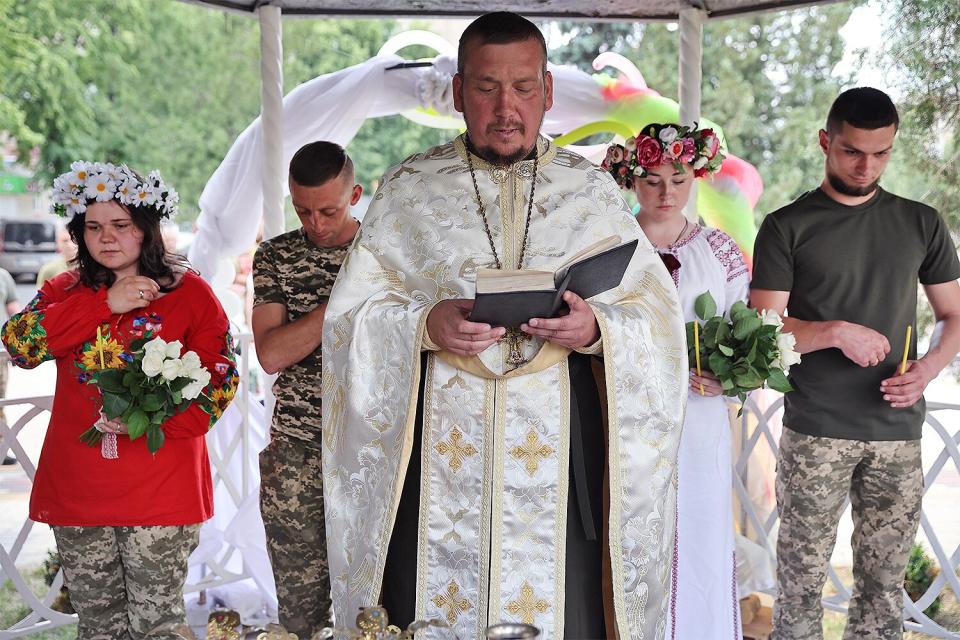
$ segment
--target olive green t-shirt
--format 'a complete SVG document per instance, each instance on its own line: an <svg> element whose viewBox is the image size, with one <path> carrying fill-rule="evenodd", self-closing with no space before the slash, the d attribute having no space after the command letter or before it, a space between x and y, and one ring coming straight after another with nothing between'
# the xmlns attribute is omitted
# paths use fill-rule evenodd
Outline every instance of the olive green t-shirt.
<svg viewBox="0 0 960 640"><path fill-rule="evenodd" d="M857 206L842 205L817 188L765 218L756 238L752 289L789 291L788 315L806 321L842 320L869 327L886 336L892 350L877 367L859 367L834 347L804 354L801 363L791 368L789 378L795 390L785 395L784 424L795 431L812 436L865 440L908 440L920 438L926 408L923 399L910 408L891 408L880 392L881 381L894 375L900 363L908 324L916 327L917 283L928 285L953 281L960 276L960 262L944 221L935 209L879 189L869 201ZM916 359L916 331L912 332L908 358Z"/></svg>

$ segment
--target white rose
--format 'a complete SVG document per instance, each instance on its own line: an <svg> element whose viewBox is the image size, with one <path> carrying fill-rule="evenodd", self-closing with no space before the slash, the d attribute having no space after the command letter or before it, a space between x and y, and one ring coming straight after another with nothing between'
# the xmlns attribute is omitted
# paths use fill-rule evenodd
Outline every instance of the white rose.
<svg viewBox="0 0 960 640"><path fill-rule="evenodd" d="M673 142L678 136L678 131L673 127L665 127L659 132L658 136L660 140L666 144Z"/></svg>
<svg viewBox="0 0 960 640"><path fill-rule="evenodd" d="M626 150L632 152L636 150L637 145L635 137L631 137L625 140L624 146Z"/></svg>
<svg viewBox="0 0 960 640"><path fill-rule="evenodd" d="M154 377L161 373L164 363L163 353L156 351L148 351L143 358L141 366L144 374L149 377Z"/></svg>
<svg viewBox="0 0 960 640"><path fill-rule="evenodd" d="M202 366L199 356L193 351L188 351L180 358L185 370L191 370L196 369Z"/></svg>
<svg viewBox="0 0 960 640"><path fill-rule="evenodd" d="M696 170L703 168L709 161L708 157L703 156L699 156L692 167Z"/></svg>
<svg viewBox="0 0 960 640"><path fill-rule="evenodd" d="M206 385L195 380L184 387L181 392L183 398L189 400L196 399Z"/></svg>
<svg viewBox="0 0 960 640"><path fill-rule="evenodd" d="M183 367L179 359L168 359L163 362L162 369L162 375L167 380L172 381L181 376Z"/></svg>
<svg viewBox="0 0 960 640"><path fill-rule="evenodd" d="M768 310L764 309L761 313L762 324L776 326L779 331L783 326L783 322L778 313L773 310Z"/></svg>
<svg viewBox="0 0 960 640"><path fill-rule="evenodd" d="M182 375L190 378L195 382L203 383L204 386L210 382L211 376L210 372L202 367L199 367L188 371L184 371Z"/></svg>
<svg viewBox="0 0 960 640"><path fill-rule="evenodd" d="M167 343L165 350L165 354L167 358L179 358L180 356L183 345L179 340L172 341L174 342Z"/></svg>
<svg viewBox="0 0 960 640"><path fill-rule="evenodd" d="M158 337L146 343L143 348L145 353L148 354L153 352L157 352L164 356L167 344L162 338Z"/></svg>
<svg viewBox="0 0 960 640"><path fill-rule="evenodd" d="M778 364L784 373L788 373L791 366L801 362L801 355L795 350L796 340L795 336L790 332L783 332L778 335L777 340L777 345L779 352Z"/></svg>

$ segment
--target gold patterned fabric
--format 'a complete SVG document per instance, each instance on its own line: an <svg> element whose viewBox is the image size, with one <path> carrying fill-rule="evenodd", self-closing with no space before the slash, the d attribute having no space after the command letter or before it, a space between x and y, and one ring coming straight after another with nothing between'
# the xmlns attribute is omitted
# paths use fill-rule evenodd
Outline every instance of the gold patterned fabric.
<svg viewBox="0 0 960 640"><path fill-rule="evenodd" d="M406 160L386 174L345 262L328 304L323 339L323 467L334 612L338 622L351 619L358 607L375 604L380 597L386 554L408 464L421 466L419 542L417 546L416 617L446 619L460 638L482 638L487 625L505 621L535 623L547 638L563 638L570 403L569 351L531 337L523 343L526 364L514 369L506 361L507 347L500 343L469 359L431 350L424 372L422 458L411 461L426 315L438 300L474 297L475 269L494 265L465 160L466 150L461 138ZM664 632L675 512L675 467L686 392L686 364L683 326L673 282L635 222L611 178L579 156L542 140L526 268L553 270L573 253L609 235L641 241L621 286L589 300L601 327L609 423L610 533L616 624L621 638L661 638ZM522 161L504 169L472 158L492 234L506 268L515 268L522 241L533 161Z"/></svg>

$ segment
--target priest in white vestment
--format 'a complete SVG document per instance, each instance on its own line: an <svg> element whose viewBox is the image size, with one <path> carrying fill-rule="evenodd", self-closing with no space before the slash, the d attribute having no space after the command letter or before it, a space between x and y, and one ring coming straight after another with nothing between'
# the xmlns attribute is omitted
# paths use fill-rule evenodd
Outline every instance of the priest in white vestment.
<svg viewBox="0 0 960 640"><path fill-rule="evenodd" d="M324 477L332 596L337 625L351 625L360 606L384 603L396 623L439 617L461 638L483 638L486 626L506 620L534 624L545 638L662 638L665 628L675 522L676 460L687 387L687 361L682 317L671 277L636 223L611 176L574 153L558 148L537 132L553 100L543 37L533 24L514 14L500 13L480 17L463 34L453 86L455 106L464 113L468 133L402 162L384 176L330 297L323 330ZM477 268L553 270L586 246L613 235L640 242L620 286L585 301L568 291L569 313L559 319L531 319L516 332L469 321ZM446 638L450 632L431 629L425 637Z"/></svg>

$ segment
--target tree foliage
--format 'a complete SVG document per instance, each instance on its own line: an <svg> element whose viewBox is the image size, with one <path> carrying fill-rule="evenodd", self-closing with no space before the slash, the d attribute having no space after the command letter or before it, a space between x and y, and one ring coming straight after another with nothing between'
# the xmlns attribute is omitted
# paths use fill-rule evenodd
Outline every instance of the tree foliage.
<svg viewBox="0 0 960 640"><path fill-rule="evenodd" d="M188 220L196 216L199 193L237 136L260 112L259 39L258 22L246 16L225 13L170 0L90 0L81 4L56 0L0 1L0 19L8 33L0 41L0 68L6 81L0 88L0 128L19 140L22 158L35 143L41 148L39 175L47 179L66 169L72 160L83 158L125 162L143 171L158 168L181 195L181 217ZM285 20L284 25L284 91L308 79L368 60L398 27L391 20ZM430 130L398 117L368 121L350 147L361 183L369 189L388 167L450 133Z"/></svg>
<svg viewBox="0 0 960 640"><path fill-rule="evenodd" d="M956 241L960 236L960 91L960 2L935 0L886 0L882 6L887 19L886 50L883 62L890 77L897 79L897 88L902 94L899 107L902 121L897 153L906 171L903 188L911 190L912 196L936 207L946 218Z"/></svg>
<svg viewBox="0 0 960 640"><path fill-rule="evenodd" d="M834 77L833 70L843 56L843 41L838 32L848 19L854 5L847 3L776 13L765 13L734 20L708 21L704 27L702 113L723 127L730 151L757 166L764 181L764 193L756 209L758 218L819 184L822 177L822 156L817 146L817 132L845 79ZM616 51L634 62L643 74L648 86L673 99L678 95L679 38L675 24L558 23L559 37L551 37L551 59L589 70L594 57L601 51Z"/></svg>

